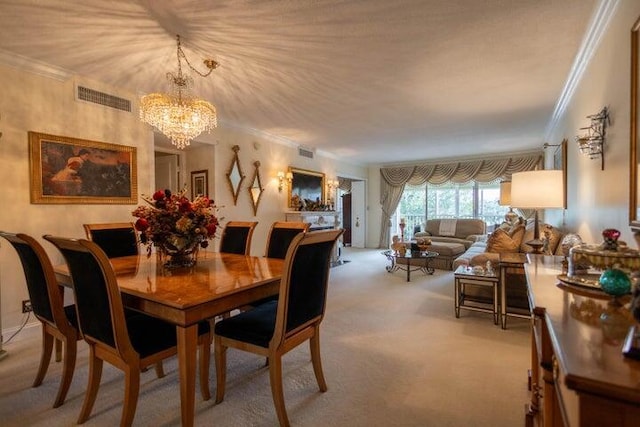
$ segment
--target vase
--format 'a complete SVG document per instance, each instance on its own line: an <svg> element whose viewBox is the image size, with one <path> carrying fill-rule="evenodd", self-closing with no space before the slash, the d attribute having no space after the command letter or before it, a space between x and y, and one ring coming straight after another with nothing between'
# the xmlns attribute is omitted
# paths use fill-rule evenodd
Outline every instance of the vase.
<svg viewBox="0 0 640 427"><path fill-rule="evenodd" d="M163 265L167 268L173 268L190 267L194 265L196 261L200 242L197 238L191 238L188 236L184 236L172 234L160 244L160 252L163 258L167 258Z"/></svg>

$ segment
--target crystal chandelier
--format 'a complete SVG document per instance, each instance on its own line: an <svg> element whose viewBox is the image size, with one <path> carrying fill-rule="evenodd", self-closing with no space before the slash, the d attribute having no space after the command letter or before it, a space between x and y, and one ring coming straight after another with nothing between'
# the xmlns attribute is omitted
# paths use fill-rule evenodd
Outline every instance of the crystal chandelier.
<svg viewBox="0 0 640 427"><path fill-rule="evenodd" d="M205 59L204 63L208 70L203 74L190 64L181 47L180 36L177 34L177 48L178 70L177 74L170 73L166 75L171 88L170 93L152 93L142 97L140 103L140 116L141 120L153 126L168 137L178 149L182 149L189 145L191 140L206 130L207 131L217 126L216 109L211 103L192 95L193 79L187 75L183 75L181 62L182 58L191 70L203 77L207 77L219 64L211 59Z"/></svg>

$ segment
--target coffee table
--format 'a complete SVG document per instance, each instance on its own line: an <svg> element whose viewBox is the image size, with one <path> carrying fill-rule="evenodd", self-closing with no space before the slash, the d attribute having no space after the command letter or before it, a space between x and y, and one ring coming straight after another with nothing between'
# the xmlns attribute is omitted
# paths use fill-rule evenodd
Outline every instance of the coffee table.
<svg viewBox="0 0 640 427"><path fill-rule="evenodd" d="M494 324L498 325L500 316L499 307L499 294L500 279L498 275L494 273L488 274L484 273L480 274L474 273L470 267L462 265L454 271L455 317L460 318L460 309L492 313L493 315ZM492 298L486 298L476 295L469 295L466 291L467 286L478 287L487 287L491 288L492 294Z"/></svg>
<svg viewBox="0 0 640 427"><path fill-rule="evenodd" d="M387 272L391 273L400 270L405 270L407 274L407 282L410 282L410 275L412 271L420 270L427 274L432 275L436 269L430 265L432 261L439 256L439 253L431 251L408 251L402 255L390 250L382 252L390 262L390 265L386 266Z"/></svg>

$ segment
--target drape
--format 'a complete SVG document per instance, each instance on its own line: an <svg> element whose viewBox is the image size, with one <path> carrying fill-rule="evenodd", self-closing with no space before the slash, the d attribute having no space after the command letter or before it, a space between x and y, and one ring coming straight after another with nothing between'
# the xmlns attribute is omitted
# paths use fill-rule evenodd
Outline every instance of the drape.
<svg viewBox="0 0 640 427"><path fill-rule="evenodd" d="M382 212L379 248L385 248L389 246L389 232L391 225L391 217L397 208L406 184L415 185L421 185L427 183L438 185L450 182L461 184L471 181L486 183L501 179L510 179L513 173L523 171L534 170L543 164L544 154L540 152L530 154L482 160L472 160L444 163L427 163L410 166L389 167L381 168L380 201Z"/></svg>

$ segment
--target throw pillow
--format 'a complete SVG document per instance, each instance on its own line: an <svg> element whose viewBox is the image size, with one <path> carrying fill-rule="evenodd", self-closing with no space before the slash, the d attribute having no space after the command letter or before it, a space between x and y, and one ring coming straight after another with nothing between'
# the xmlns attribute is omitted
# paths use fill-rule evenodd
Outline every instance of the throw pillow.
<svg viewBox="0 0 640 427"><path fill-rule="evenodd" d="M519 252L520 241L516 241L510 236L508 232L503 229L499 228L493 232L490 236L487 241L486 252L501 253L515 253Z"/></svg>

